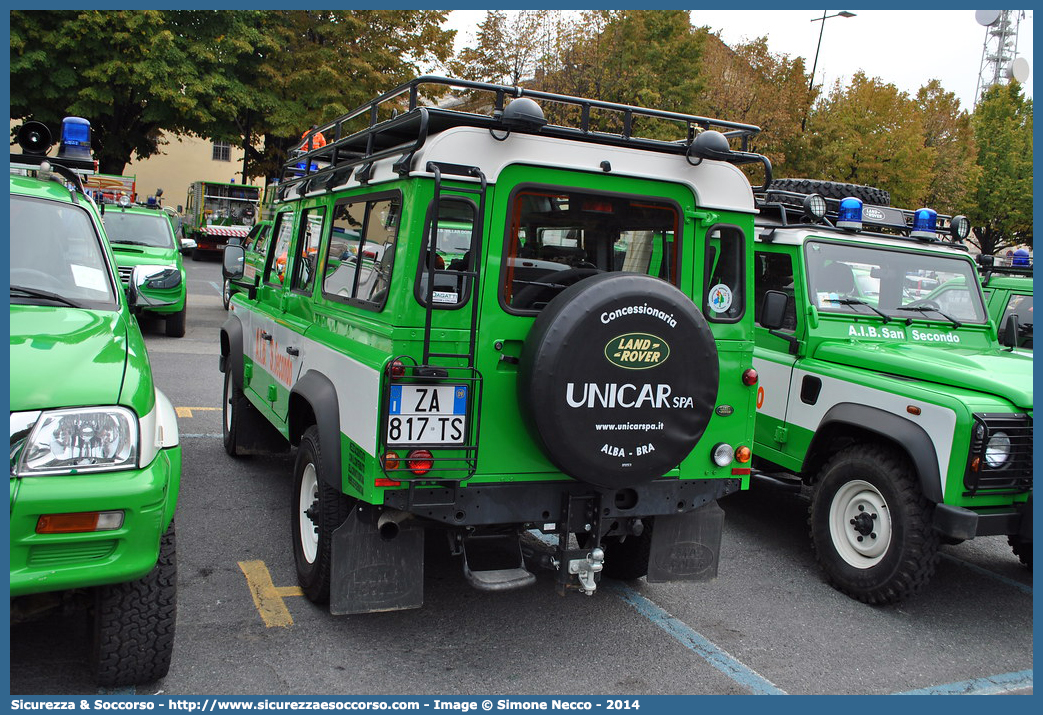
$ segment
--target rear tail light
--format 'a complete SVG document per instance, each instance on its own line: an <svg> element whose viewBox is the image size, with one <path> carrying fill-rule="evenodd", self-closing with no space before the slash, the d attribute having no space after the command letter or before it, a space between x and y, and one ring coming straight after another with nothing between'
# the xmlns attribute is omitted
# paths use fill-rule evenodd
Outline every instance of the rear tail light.
<svg viewBox="0 0 1043 715"><path fill-rule="evenodd" d="M407 456L407 466L410 471L417 476L421 476L429 472L433 467L433 455L427 450L412 450Z"/></svg>
<svg viewBox="0 0 1043 715"><path fill-rule="evenodd" d="M756 384L759 378L757 371L753 368L749 368L742 373L742 383L747 386L752 386Z"/></svg>
<svg viewBox="0 0 1043 715"><path fill-rule="evenodd" d="M746 446L740 446L735 452L735 460L741 463L748 463L752 456L752 452L750 448Z"/></svg>
<svg viewBox="0 0 1043 715"><path fill-rule="evenodd" d="M405 376L405 367L401 360L395 358L388 366L388 371L391 378L396 379L401 378Z"/></svg>

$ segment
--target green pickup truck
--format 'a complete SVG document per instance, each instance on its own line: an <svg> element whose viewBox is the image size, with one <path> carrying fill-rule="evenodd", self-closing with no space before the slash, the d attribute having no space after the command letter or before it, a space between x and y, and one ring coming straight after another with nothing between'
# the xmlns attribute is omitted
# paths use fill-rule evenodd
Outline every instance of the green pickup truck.
<svg viewBox="0 0 1043 715"><path fill-rule="evenodd" d="M136 288L152 275L150 267L134 268L127 290L121 285L99 210L81 186L81 173L94 170L89 157L89 124L75 117L57 158L46 157L50 134L44 125L31 122L18 133L26 153L11 155L10 198L10 587L12 618L71 600L86 603L93 616L92 664L98 684L111 687L151 682L167 674L173 652L176 612L175 512L181 475L182 455L174 406L155 386L145 344L132 310L142 304Z"/></svg>

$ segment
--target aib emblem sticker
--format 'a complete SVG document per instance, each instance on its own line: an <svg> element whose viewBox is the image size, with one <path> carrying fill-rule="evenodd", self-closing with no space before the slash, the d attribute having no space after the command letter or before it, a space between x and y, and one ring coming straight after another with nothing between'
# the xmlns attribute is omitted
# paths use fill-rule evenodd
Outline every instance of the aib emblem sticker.
<svg viewBox="0 0 1043 715"><path fill-rule="evenodd" d="M726 284L716 284L709 290L708 300L709 308L716 313L724 313L731 307L733 298L731 289Z"/></svg>

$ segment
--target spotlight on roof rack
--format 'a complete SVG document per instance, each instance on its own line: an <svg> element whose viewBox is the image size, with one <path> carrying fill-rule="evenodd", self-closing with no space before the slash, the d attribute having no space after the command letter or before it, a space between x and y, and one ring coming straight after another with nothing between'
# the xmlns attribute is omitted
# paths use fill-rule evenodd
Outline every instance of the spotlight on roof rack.
<svg viewBox="0 0 1043 715"><path fill-rule="evenodd" d="M862 220L863 202L859 199L852 197L848 197L841 200L837 216L836 226L839 228L860 231L862 228Z"/></svg>
<svg viewBox="0 0 1043 715"><path fill-rule="evenodd" d="M62 123L62 130L58 158L91 161L91 132L89 120L71 116L65 118Z"/></svg>
<svg viewBox="0 0 1043 715"><path fill-rule="evenodd" d="M937 212L928 208L921 208L914 212L912 231L911 230L910 236L923 239L932 239L936 238L937 234L936 226L937 222Z"/></svg>
<svg viewBox="0 0 1043 715"><path fill-rule="evenodd" d="M977 261L979 265L984 269L991 269L994 265L995 260L993 255L987 254L979 254L977 257Z"/></svg>
<svg viewBox="0 0 1043 715"><path fill-rule="evenodd" d="M954 240L962 241L969 235L970 229L970 221L965 215L957 215L952 218L950 224L950 232Z"/></svg>
<svg viewBox="0 0 1043 715"><path fill-rule="evenodd" d="M803 201L803 206L804 216L817 222L822 220L826 214L827 206L825 198L819 194L808 194Z"/></svg>
<svg viewBox="0 0 1043 715"><path fill-rule="evenodd" d="M514 100L503 110L501 121L507 128L522 131L537 131L548 123L540 106L532 99L523 97Z"/></svg>

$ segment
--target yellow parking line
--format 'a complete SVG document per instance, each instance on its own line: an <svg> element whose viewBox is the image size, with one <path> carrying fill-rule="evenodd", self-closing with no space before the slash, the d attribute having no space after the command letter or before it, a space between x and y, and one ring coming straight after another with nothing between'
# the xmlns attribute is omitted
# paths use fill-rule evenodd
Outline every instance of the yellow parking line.
<svg viewBox="0 0 1043 715"><path fill-rule="evenodd" d="M282 587L275 587L269 572L263 561L259 560L238 562L245 576L254 602L259 614L267 627L291 627L294 622L282 598L303 595L301 590L298 586Z"/></svg>
<svg viewBox="0 0 1043 715"><path fill-rule="evenodd" d="M193 411L217 411L222 408L216 407L191 407L179 406L175 408L177 416L181 418L193 418Z"/></svg>

